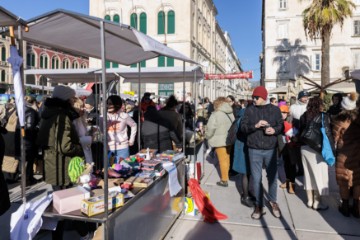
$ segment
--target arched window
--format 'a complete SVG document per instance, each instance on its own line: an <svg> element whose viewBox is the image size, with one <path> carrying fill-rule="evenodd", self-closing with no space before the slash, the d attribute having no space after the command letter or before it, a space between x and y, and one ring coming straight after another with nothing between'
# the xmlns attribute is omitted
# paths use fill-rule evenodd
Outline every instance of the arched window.
<svg viewBox="0 0 360 240"><path fill-rule="evenodd" d="M75 60L72 64L72 68L75 69L79 68L79 63Z"/></svg>
<svg viewBox="0 0 360 240"><path fill-rule="evenodd" d="M136 29L137 29L137 15L136 13L132 13L130 17L130 26Z"/></svg>
<svg viewBox="0 0 360 240"><path fill-rule="evenodd" d="M1 82L5 82L6 80L6 74L5 70L2 70L1 73Z"/></svg>
<svg viewBox="0 0 360 240"><path fill-rule="evenodd" d="M165 32L165 15L164 11L160 11L158 14L158 34L164 34Z"/></svg>
<svg viewBox="0 0 360 240"><path fill-rule="evenodd" d="M86 67L87 69L87 64L86 63L82 63L81 66L81 68L85 69Z"/></svg>
<svg viewBox="0 0 360 240"><path fill-rule="evenodd" d="M140 14L140 32L144 33L145 35L147 32L147 16L145 12L144 12Z"/></svg>
<svg viewBox="0 0 360 240"><path fill-rule="evenodd" d="M70 63L69 59L64 59L62 63L64 69L69 69L70 65Z"/></svg>
<svg viewBox="0 0 360 240"><path fill-rule="evenodd" d="M1 61L6 61L6 49L3 45L3 47L1 47Z"/></svg>
<svg viewBox="0 0 360 240"><path fill-rule="evenodd" d="M116 13L113 17L113 22L120 23L120 16L117 14Z"/></svg>
<svg viewBox="0 0 360 240"><path fill-rule="evenodd" d="M52 63L51 68L54 69L59 69L59 62L60 62L58 57L56 56L55 55L52 59Z"/></svg>
<svg viewBox="0 0 360 240"><path fill-rule="evenodd" d="M174 34L175 32L175 12L172 10L171 9L168 13L168 18L167 33L170 34Z"/></svg>
<svg viewBox="0 0 360 240"><path fill-rule="evenodd" d="M33 52L29 52L28 54L27 52L27 63L26 63L28 67L35 67L35 61L36 63L35 58L35 54Z"/></svg>
<svg viewBox="0 0 360 240"><path fill-rule="evenodd" d="M48 56L46 54L42 54L40 57L40 68L44 68L47 69L48 67Z"/></svg>
<svg viewBox="0 0 360 240"><path fill-rule="evenodd" d="M104 19L110 21L111 21L111 19L110 15L105 15Z"/></svg>

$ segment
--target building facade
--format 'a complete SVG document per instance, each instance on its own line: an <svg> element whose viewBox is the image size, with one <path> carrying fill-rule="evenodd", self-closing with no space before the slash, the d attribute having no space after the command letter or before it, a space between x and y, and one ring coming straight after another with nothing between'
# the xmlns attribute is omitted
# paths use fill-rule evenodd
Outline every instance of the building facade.
<svg viewBox="0 0 360 240"><path fill-rule="evenodd" d="M178 0L174 1L166 0L151 2L144 0L89 0L90 15L131 26L189 57L203 65L204 72L209 73L222 73L237 72L241 71L241 64L231 44L231 40L228 33L223 32L216 20L217 10L212 0ZM248 81L239 79L231 81L227 80L209 81L205 81L204 94L212 99L229 94L232 94L238 97L244 91L248 89ZM175 94L181 100L183 93L183 88L182 83L170 83L168 84L142 84L141 93L146 91L158 95L166 95ZM165 57L158 58L145 61L141 63L141 67L159 67L182 66L183 62ZM137 92L138 87L137 84L121 84L120 88L120 92L127 91L132 91ZM190 83L186 83L186 94L189 96L194 96L194 86ZM100 61L95 59L90 59L90 67L101 67ZM106 66L115 68L119 66L117 63L106 62ZM202 96L202 92L199 89L199 95Z"/></svg>
<svg viewBox="0 0 360 240"><path fill-rule="evenodd" d="M311 4L312 0L263 0L262 28L263 48L263 53L261 56L261 79L263 84L269 89L273 89L279 87L288 85L297 89L301 89L305 84L298 75L302 75L315 81L320 84L321 74L321 39L311 40L306 37L303 25L303 17L302 12ZM360 0L352 0L357 5L352 17L346 19L342 28L338 24L333 27L330 43L330 82L343 77L351 70L360 68Z"/></svg>

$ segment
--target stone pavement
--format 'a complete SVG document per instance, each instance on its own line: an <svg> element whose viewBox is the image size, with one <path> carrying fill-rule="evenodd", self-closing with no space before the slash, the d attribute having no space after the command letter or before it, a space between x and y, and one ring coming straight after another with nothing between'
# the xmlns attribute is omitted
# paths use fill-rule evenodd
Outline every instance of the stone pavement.
<svg viewBox="0 0 360 240"><path fill-rule="evenodd" d="M240 204L239 184L239 177L236 177L231 180L228 188L217 186L215 182L219 181L218 169L206 161L205 168L205 176L202 180L201 185L202 189L210 193L210 198L216 208L221 212L227 215L228 219L213 224L205 223L200 216L192 217L194 216L184 215L179 218L168 233L165 239L170 240L217 239L221 240L234 239L325 239L360 239L360 220L353 217L348 218L341 215L338 211L339 198L338 189L335 179L335 171L333 167L329 168L330 190L330 196L325 199L330 208L325 211L317 211L307 208L306 203L306 195L303 188L302 177L296 180L296 195L289 194L284 190L278 188L278 201L282 214L282 218L278 219L272 216L269 207L266 207L266 213L261 220L253 220L250 216L253 210ZM265 170L263 176L263 183L266 192L267 187Z"/></svg>

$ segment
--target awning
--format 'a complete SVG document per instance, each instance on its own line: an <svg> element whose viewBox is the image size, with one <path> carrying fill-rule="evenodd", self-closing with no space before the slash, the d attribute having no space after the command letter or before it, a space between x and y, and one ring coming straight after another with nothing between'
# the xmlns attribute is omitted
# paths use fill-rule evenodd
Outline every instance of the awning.
<svg viewBox="0 0 360 240"><path fill-rule="evenodd" d="M140 76L142 83L157 83L180 82L193 82L196 74L196 81L199 81L203 79L204 74L200 66L190 66L185 68L185 72L183 71L183 67L167 67L161 68L157 67L151 68L141 68ZM32 69L24 71L25 75L41 75L47 77L51 82L64 84L69 83L86 83L95 82L96 75L101 79L101 71L96 69L88 68L90 69ZM129 82L138 83L139 72L137 68L114 68L112 69L106 69L106 80L110 81L115 79L119 79L120 76L124 78L124 82Z"/></svg>
<svg viewBox="0 0 360 240"><path fill-rule="evenodd" d="M288 93L288 86L283 86L270 90L269 91L270 94L284 94Z"/></svg>
<svg viewBox="0 0 360 240"><path fill-rule="evenodd" d="M33 69L25 70L24 73L26 75L41 75L49 79L53 83L60 83L64 84L69 83L88 83L98 81L96 82L101 82L101 72L99 69L91 68L84 69ZM111 81L120 78L112 73L110 74L106 74L106 82Z"/></svg>
<svg viewBox="0 0 360 240"><path fill-rule="evenodd" d="M170 48L150 37L138 31L127 25L107 21L99 18L63 10L56 10L35 18L28 20L29 31L23 33L23 39L27 41L74 54L101 59L100 21L104 21L105 42L106 40L105 49L106 60L118 63L124 65L130 65L145 60L155 58L162 55L183 61L197 64L194 61L182 54Z"/></svg>
<svg viewBox="0 0 360 240"><path fill-rule="evenodd" d="M86 97L92 94L92 91L81 88L75 88L71 87L75 90L77 98L78 97ZM44 87L42 86L30 84L25 84L26 87L31 87L32 89L43 90L52 92L54 88L55 87L44 86Z"/></svg>
<svg viewBox="0 0 360 240"><path fill-rule="evenodd" d="M22 19L9 11L2 7L0 7L0 27L16 26L21 25L26 25L26 22Z"/></svg>
<svg viewBox="0 0 360 240"><path fill-rule="evenodd" d="M185 67L185 72L183 67L163 67L145 68L141 68L140 79L141 77L141 83L164 83L181 82L185 81L186 82L194 82L196 79L196 83L204 78L204 74L201 67L194 66ZM124 83L138 83L139 79L139 71L135 68L123 68L119 69L113 68L115 69L107 69L106 73L116 73L124 78Z"/></svg>

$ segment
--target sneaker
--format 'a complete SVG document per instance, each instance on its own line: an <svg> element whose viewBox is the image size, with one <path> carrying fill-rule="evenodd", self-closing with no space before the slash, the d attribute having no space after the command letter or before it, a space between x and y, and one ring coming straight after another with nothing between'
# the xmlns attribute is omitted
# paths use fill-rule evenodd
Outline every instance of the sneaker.
<svg viewBox="0 0 360 240"><path fill-rule="evenodd" d="M252 197L246 196L248 197L241 197L241 204L250 208L254 207L254 204L251 198Z"/></svg>
<svg viewBox="0 0 360 240"><path fill-rule="evenodd" d="M262 207L256 206L253 213L251 214L251 218L255 220L257 220L261 219L262 216L266 214L265 210Z"/></svg>
<svg viewBox="0 0 360 240"><path fill-rule="evenodd" d="M222 181L222 180L216 183L218 186L224 187L228 187L228 182L226 181Z"/></svg>
<svg viewBox="0 0 360 240"><path fill-rule="evenodd" d="M281 212L277 203L275 202L269 202L269 203L271 207L271 211L274 217L279 218L281 217Z"/></svg>

